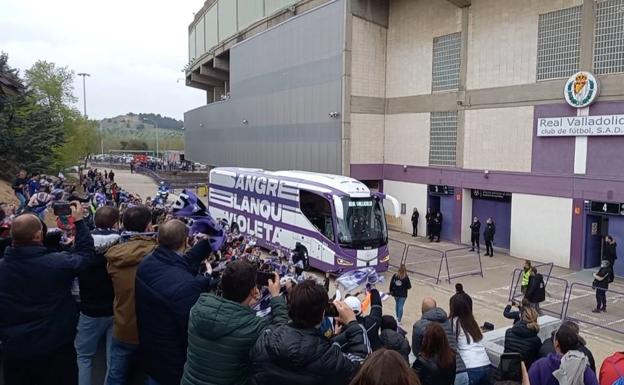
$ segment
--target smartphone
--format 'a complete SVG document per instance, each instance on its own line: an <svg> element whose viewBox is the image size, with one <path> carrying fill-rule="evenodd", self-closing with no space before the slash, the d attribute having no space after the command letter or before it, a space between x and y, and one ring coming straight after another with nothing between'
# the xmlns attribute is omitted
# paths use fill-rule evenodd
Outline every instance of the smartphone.
<svg viewBox="0 0 624 385"><path fill-rule="evenodd" d="M275 279L274 273L270 272L261 271L257 271L256 276L256 282L258 286L267 286L269 280L274 281Z"/></svg>
<svg viewBox="0 0 624 385"><path fill-rule="evenodd" d="M71 206L69 202L60 201L53 204L53 211L55 216L60 216L58 217L65 216L70 216L72 213Z"/></svg>
<svg viewBox="0 0 624 385"><path fill-rule="evenodd" d="M522 370L521 366L522 358L521 354L517 353L505 353L501 355L499 367L500 375L501 376L500 381L509 381L522 382Z"/></svg>

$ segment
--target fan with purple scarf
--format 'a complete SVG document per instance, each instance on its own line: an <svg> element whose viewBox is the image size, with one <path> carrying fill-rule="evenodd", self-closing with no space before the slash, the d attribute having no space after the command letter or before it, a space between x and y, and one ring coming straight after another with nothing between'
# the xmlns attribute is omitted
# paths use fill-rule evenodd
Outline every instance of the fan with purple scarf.
<svg viewBox="0 0 624 385"><path fill-rule="evenodd" d="M184 189L172 206L172 213L177 217L182 217L187 219L191 235L200 234L207 235L214 251L218 250L223 246L226 237L222 225L211 217L206 206L191 190Z"/></svg>

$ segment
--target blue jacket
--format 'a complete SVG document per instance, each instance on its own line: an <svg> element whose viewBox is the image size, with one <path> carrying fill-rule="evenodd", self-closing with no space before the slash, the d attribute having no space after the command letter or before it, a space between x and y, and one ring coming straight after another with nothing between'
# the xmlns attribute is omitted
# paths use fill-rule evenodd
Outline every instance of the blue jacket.
<svg viewBox="0 0 624 385"><path fill-rule="evenodd" d="M93 239L84 221L77 221L76 226L77 231L75 248L68 252L52 252L42 246L7 247L4 258L0 260L0 348L6 357L23 358L48 354L73 341L75 336L78 317L78 307L71 295L72 280L91 264L94 257L94 248Z"/></svg>
<svg viewBox="0 0 624 385"><path fill-rule="evenodd" d="M196 244L187 254L183 256L172 250L159 246L139 264L135 282L136 310L139 338L139 348L141 364L148 375L162 385L180 384L187 353L187 330L190 310L202 292L209 291L211 279L198 275L200 263L211 253L210 243L205 240Z"/></svg>

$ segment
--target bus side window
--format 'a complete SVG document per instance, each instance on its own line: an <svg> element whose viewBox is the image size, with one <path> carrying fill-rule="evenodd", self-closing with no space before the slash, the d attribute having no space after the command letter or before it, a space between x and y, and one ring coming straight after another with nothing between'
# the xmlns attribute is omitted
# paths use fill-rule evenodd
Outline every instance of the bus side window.
<svg viewBox="0 0 624 385"><path fill-rule="evenodd" d="M303 190L300 190L299 198L301 211L306 217L318 230L322 234L329 240L333 242L334 240L334 236L332 214L331 206L329 201L323 197L314 193Z"/></svg>

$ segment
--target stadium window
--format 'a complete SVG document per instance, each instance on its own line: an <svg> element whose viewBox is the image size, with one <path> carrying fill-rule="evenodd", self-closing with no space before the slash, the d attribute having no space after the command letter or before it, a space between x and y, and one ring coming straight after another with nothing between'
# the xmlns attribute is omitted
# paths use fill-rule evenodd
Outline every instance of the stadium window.
<svg viewBox="0 0 624 385"><path fill-rule="evenodd" d="M582 6L576 6L539 15L538 28L537 76L537 80L543 80L569 77L573 74L578 71L580 64L580 49Z"/></svg>
<svg viewBox="0 0 624 385"><path fill-rule="evenodd" d="M461 33L455 33L438 37L433 39L433 52L432 75L432 91L455 90L459 88L459 77L461 57Z"/></svg>
<svg viewBox="0 0 624 385"><path fill-rule="evenodd" d="M596 3L596 19L595 34L594 57L594 71L598 74L604 74L624 72L624 0L604 0Z"/></svg>
<svg viewBox="0 0 624 385"><path fill-rule="evenodd" d="M429 164L432 166L456 166L456 160L457 126L457 111L453 112L432 112L430 115L430 145Z"/></svg>

